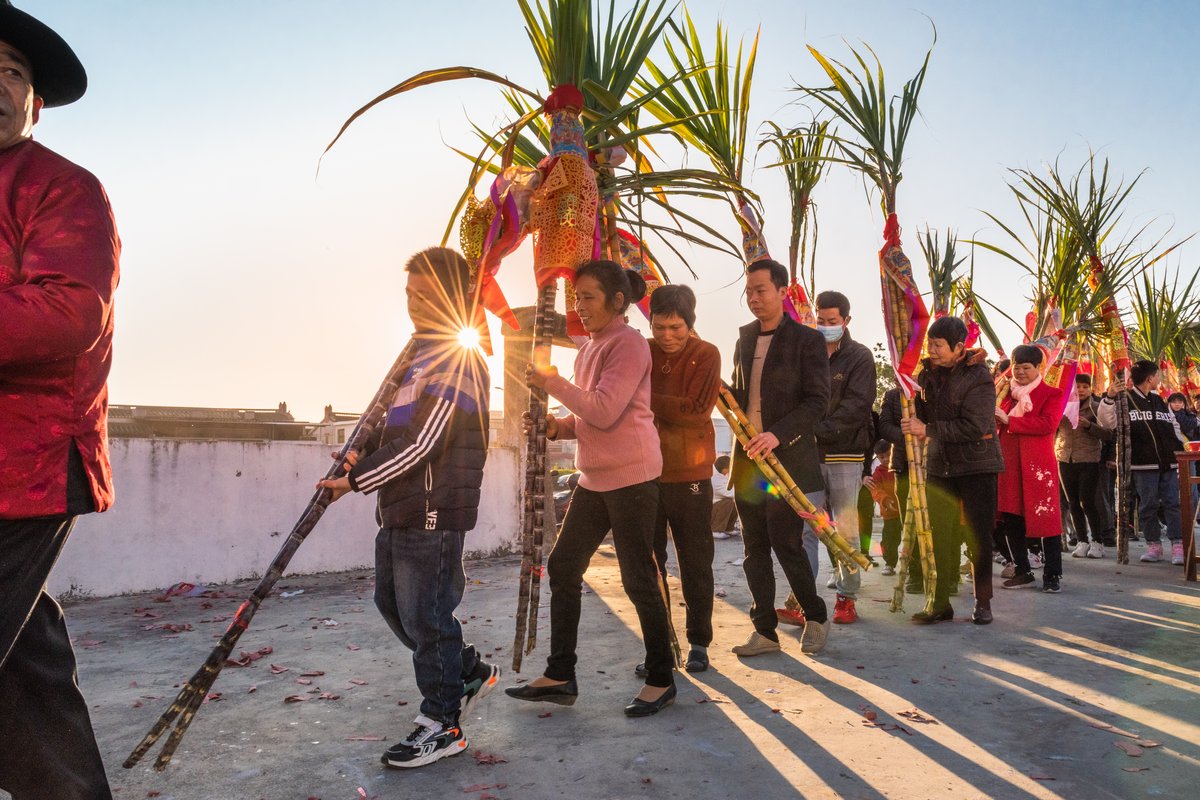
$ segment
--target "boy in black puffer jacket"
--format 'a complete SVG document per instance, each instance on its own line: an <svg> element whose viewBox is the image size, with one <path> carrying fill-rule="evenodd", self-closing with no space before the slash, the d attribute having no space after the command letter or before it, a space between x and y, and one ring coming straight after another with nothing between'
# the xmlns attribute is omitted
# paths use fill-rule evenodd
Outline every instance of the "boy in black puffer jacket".
<svg viewBox="0 0 1200 800"><path fill-rule="evenodd" d="M470 269L461 255L447 248L431 248L412 257L407 264L407 307L414 326L415 352L377 440L361 454L350 453L347 476L317 484L333 490L335 500L348 491L378 492L375 602L389 627L413 653L414 673L423 698L415 730L404 740L388 749L381 760L385 765L404 768L418 767L464 751L468 744L458 720L498 683L500 669L481 660L472 645L463 644L461 627L454 614L466 588L462 557L466 532L475 526L488 441L489 375L481 353L459 341L459 332L472 323Z"/></svg>

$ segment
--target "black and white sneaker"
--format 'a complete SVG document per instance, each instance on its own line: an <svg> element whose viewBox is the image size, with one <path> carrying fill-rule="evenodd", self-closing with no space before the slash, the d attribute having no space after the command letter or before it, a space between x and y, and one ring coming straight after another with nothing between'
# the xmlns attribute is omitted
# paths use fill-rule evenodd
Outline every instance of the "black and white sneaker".
<svg viewBox="0 0 1200 800"><path fill-rule="evenodd" d="M381 759L382 763L388 766L400 768L414 768L424 766L446 757L455 755L466 750L469 744L457 722L445 725L421 715L416 718L417 727L405 740L387 749Z"/></svg>
<svg viewBox="0 0 1200 800"><path fill-rule="evenodd" d="M486 663L480 658L471 674L464 681L464 693L460 702L461 714L470 716L479 701L485 697L496 687L501 676L501 670L498 666Z"/></svg>

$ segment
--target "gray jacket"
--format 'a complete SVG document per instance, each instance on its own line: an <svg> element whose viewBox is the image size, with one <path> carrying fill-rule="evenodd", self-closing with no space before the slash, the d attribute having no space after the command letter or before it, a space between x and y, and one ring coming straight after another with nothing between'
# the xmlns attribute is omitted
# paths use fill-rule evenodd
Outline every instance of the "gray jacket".
<svg viewBox="0 0 1200 800"><path fill-rule="evenodd" d="M1072 428L1069 420L1064 417L1059 424L1055 441L1055 451L1057 460L1062 463L1098 463L1101 459L1101 453L1104 443L1113 439L1115 430L1109 425L1105 425L1098 419L1099 399L1093 395L1089 401L1080 405L1078 428Z"/></svg>

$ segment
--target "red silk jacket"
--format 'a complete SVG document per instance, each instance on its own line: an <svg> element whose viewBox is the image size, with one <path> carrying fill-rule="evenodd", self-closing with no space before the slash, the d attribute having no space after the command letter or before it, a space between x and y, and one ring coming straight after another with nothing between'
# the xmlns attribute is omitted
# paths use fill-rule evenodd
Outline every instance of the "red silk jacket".
<svg viewBox="0 0 1200 800"><path fill-rule="evenodd" d="M107 379L110 370L113 329L113 295L118 282L120 244L108 199L96 177L30 139L0 152L0 520L65 514L68 455L72 440L80 452L96 510L103 511L112 505L113 493L106 435Z"/></svg>

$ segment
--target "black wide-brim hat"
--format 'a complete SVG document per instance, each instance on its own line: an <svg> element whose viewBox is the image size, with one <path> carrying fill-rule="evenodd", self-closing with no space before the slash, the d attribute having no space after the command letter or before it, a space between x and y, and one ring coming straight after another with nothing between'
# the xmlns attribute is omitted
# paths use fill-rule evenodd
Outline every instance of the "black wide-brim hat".
<svg viewBox="0 0 1200 800"><path fill-rule="evenodd" d="M0 40L19 50L29 61L33 71L33 84L35 93L42 98L46 107L64 106L77 100L85 93L87 86L87 75L81 63L66 41L48 26L26 13L12 6L10 0L0 0Z"/></svg>

